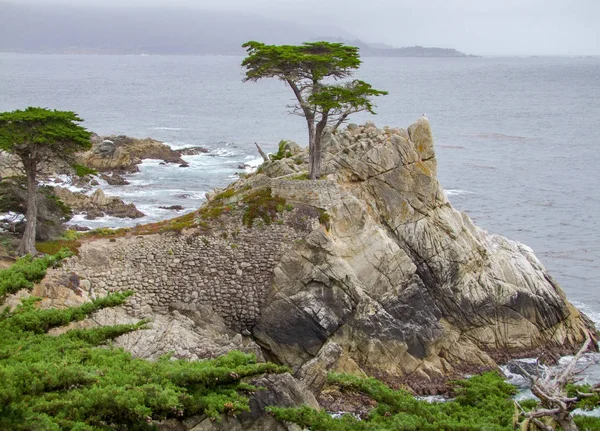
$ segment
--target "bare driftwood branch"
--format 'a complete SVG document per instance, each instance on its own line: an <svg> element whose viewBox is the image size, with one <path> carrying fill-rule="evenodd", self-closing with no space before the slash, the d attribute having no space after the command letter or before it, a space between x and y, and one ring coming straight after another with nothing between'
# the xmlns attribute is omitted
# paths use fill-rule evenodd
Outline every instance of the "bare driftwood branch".
<svg viewBox="0 0 600 431"><path fill-rule="evenodd" d="M536 427L543 431L554 431L556 430L552 427L543 423L538 419L534 418L530 421L535 424Z"/></svg>
<svg viewBox="0 0 600 431"><path fill-rule="evenodd" d="M564 370L562 374L558 377L557 382L558 385L562 386L566 385L569 381L569 379L573 376L575 368L579 360L584 353L589 349L592 339L588 336L584 344L578 352L573 358Z"/></svg>
<svg viewBox="0 0 600 431"><path fill-rule="evenodd" d="M267 154L265 153L264 152L258 144L258 143L255 142L255 144L259 153L265 162L269 161L269 158Z"/></svg>
<svg viewBox="0 0 600 431"><path fill-rule="evenodd" d="M540 404L537 408L529 412L524 411L518 403L515 404L521 409L520 416L524 418L523 426L527 427L532 425L543 431L555 431L555 428L542 422L539 418L551 418L565 431L578 431L578 427L573 420L571 412L576 409L577 402L584 398L594 397L594 392L600 391L600 385L596 385L589 393L577 392L577 397L569 397L565 388L567 384L572 383L576 380L576 376L586 369L577 367L578 363L583 355L591 347L592 339L589 335L586 340L575 356L571 360L562 370L557 371L545 366L538 367L537 375L532 375L521 367L523 374L532 382L531 389L532 393L539 398ZM541 368L542 374L538 373Z"/></svg>

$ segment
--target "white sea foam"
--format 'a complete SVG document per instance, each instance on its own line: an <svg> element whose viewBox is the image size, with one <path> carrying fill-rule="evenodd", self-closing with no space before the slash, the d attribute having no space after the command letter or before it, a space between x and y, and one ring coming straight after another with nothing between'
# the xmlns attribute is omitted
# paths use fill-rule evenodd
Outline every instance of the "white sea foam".
<svg viewBox="0 0 600 431"><path fill-rule="evenodd" d="M520 374L512 373L506 365L500 366L500 368L506 378L507 382L514 385L518 387L524 388L529 386L530 384L529 380ZM535 358L534 361L535 363Z"/></svg>
<svg viewBox="0 0 600 431"><path fill-rule="evenodd" d="M256 171L256 169L265 161L261 158L256 158L252 156L248 156L247 158L250 157L251 159L245 162L246 167L245 170L248 173L252 173Z"/></svg>
<svg viewBox="0 0 600 431"><path fill-rule="evenodd" d="M22 221L25 219L25 215L21 214L10 211L6 213L0 213L0 220L5 221L11 223L17 223Z"/></svg>
<svg viewBox="0 0 600 431"><path fill-rule="evenodd" d="M89 220L85 218L85 214L75 214L72 218L66 225L77 225L92 228L104 227L111 228L116 228L123 227L122 221L128 219L121 219L116 217L110 216L106 216L97 218L93 220Z"/></svg>
<svg viewBox="0 0 600 431"><path fill-rule="evenodd" d="M446 189L448 190L444 190L444 194L445 192L446 196L463 195L473 194L475 193L470 191L458 189Z"/></svg>
<svg viewBox="0 0 600 431"><path fill-rule="evenodd" d="M225 148L221 147L211 151L211 152L206 154L210 156L210 155L220 157L232 157L238 155L235 151L230 148Z"/></svg>
<svg viewBox="0 0 600 431"><path fill-rule="evenodd" d="M600 311L599 311L584 303L579 302L575 301L571 301L573 305L585 314L595 323L597 329L600 330Z"/></svg>
<svg viewBox="0 0 600 431"><path fill-rule="evenodd" d="M72 179L70 176L63 174L57 176L49 180L41 182L41 185L56 187L60 187L65 188L72 192L84 192L85 189L77 186L73 186Z"/></svg>
<svg viewBox="0 0 600 431"><path fill-rule="evenodd" d="M159 130L174 131L178 131L185 130L187 129L176 127L153 127L152 130Z"/></svg>

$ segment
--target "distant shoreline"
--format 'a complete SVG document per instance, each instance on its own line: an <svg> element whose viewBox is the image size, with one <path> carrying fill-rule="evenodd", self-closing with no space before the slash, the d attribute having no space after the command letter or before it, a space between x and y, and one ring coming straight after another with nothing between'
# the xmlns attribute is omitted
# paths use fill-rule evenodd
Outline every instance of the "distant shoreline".
<svg viewBox="0 0 600 431"><path fill-rule="evenodd" d="M224 56L241 57L245 56L245 52L216 52L212 53L208 52L152 52L134 51L134 52L115 50L96 50L92 49L70 50L59 50L0 50L0 53L7 54L38 55L117 55L140 56ZM482 56L466 54L456 51L459 54L440 54L430 53L425 50L438 48L425 48L424 52L411 54L400 54L392 52L385 52L385 50L381 53L375 53L368 51L364 52L361 48L360 56L363 58L456 58L477 58ZM403 50L403 48L391 49L389 51Z"/></svg>

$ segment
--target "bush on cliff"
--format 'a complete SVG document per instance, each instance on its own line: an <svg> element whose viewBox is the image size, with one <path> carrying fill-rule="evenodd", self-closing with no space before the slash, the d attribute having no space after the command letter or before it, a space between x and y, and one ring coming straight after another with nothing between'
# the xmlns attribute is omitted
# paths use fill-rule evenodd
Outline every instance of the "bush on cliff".
<svg viewBox="0 0 600 431"><path fill-rule="evenodd" d="M37 298L28 298L15 310L4 309L0 315L0 429L21 430L61 430L66 429L89 430L135 430L154 429L153 420L203 414L216 419L223 414L235 414L248 410L247 393L254 390L253 386L240 382L242 378L259 374L282 372L284 368L268 363L256 363L255 356L236 352L208 361L191 362L164 357L154 362L133 358L127 351L109 345L114 338L144 326L146 322L86 329L71 330L59 336L48 335L48 330L84 319L97 310L122 304L131 292L110 295L66 310L50 309L43 310L36 307ZM50 263L60 260L61 255L34 260L26 258L0 274L5 285L4 292L13 292L40 279Z"/></svg>
<svg viewBox="0 0 600 431"><path fill-rule="evenodd" d="M330 384L338 386L342 391L365 394L376 402L376 407L365 417L360 419L350 414L335 418L325 411L318 411L307 407L295 408L272 407L267 410L280 420L297 424L306 429L314 431L503 431L512 431L518 428L529 431L533 431L538 428L523 428L519 426L519 416L512 398L516 391L515 387L506 383L501 375L495 372L491 372L454 382L455 399L451 401L433 403L417 399L406 390L393 390L378 380L371 378L362 378L341 374L331 374L328 379ZM576 417L575 421L582 430L600 430L600 418ZM534 408L538 403L534 400L521 404L526 408ZM559 431L561 428L548 428Z"/></svg>
<svg viewBox="0 0 600 431"><path fill-rule="evenodd" d="M31 289L34 283L39 281L45 276L47 268L55 265L63 259L73 255L69 250L63 249L54 255L48 255L34 260L29 254L17 260L13 265L6 269L0 271L0 305L2 299L6 294L15 293L19 290L24 289Z"/></svg>
<svg viewBox="0 0 600 431"><path fill-rule="evenodd" d="M344 415L340 418L334 418L325 412L312 410L307 408L270 408L271 413L278 419L294 423L314 431L363 431L378 430L469 431L473 430L506 431L514 429L513 422L514 407L511 397L516 392L514 387L504 382L502 377L496 373L489 373L456 382L455 390L457 395L455 400L442 403L431 403L417 399L405 390L393 390L378 380L371 378L361 378L339 374L329 375L329 383L338 386L344 391L364 393L377 402L377 406L362 421L351 415Z"/></svg>

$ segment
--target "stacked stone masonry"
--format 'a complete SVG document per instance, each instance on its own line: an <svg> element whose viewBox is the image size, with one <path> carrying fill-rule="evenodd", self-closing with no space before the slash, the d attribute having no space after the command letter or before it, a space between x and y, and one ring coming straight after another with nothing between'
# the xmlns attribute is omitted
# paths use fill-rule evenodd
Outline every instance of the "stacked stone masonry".
<svg viewBox="0 0 600 431"><path fill-rule="evenodd" d="M142 317L151 312L167 312L172 308L189 310L209 306L222 317L228 326L237 331L252 327L256 322L265 295L273 280L273 270L283 254L305 235L284 224L275 224L252 228L240 227L217 236L174 234L152 235L118 239L114 242L100 240L85 245L80 251L79 257L68 260L61 270L65 279L72 273L76 273L80 280L80 287L93 296L100 296L109 292L132 290L136 293L127 303L128 310L131 314Z"/></svg>

